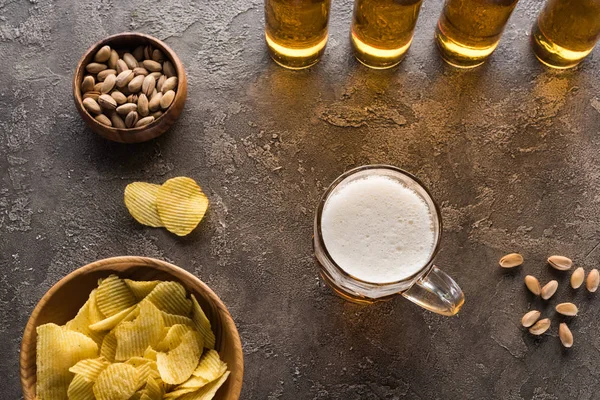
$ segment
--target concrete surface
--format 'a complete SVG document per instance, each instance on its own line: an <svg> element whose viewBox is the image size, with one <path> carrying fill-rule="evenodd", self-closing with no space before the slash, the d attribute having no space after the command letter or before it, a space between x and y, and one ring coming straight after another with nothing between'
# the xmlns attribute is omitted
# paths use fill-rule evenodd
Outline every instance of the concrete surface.
<svg viewBox="0 0 600 400"><path fill-rule="evenodd" d="M26 318L45 291L65 274L93 260L118 255L143 255L166 259L198 275L221 296L236 320L244 345L246 369L242 399L599 399L600 298L567 288L568 274L550 271L544 260L551 254L566 254L588 270L599 265L600 253L600 136L600 65L597 51L577 69L564 72L549 71L533 59L527 35L542 1L521 0L495 54L485 66L464 73L443 64L431 39L442 2L425 0L410 54L396 70L372 72L352 59L348 41L351 1L333 1L330 41L323 61L309 71L290 72L269 61L263 41L263 2L255 0L227 1L0 0L0 399L19 399L18 350ZM415 173L428 184L443 210L445 236L437 261L463 287L467 302L458 318L433 315L400 298L368 308L343 302L319 281L311 247L313 212L325 187L344 170L366 163L391 163ZM71 76L80 55L103 36L127 30L143 31L163 39L177 51L188 70L189 96L183 116L167 135L142 145L121 145L102 140L85 127L71 101ZM126 184L137 179L159 183L178 174L193 177L206 189L213 206L202 227L185 239L138 225L128 214L121 197ZM559 291L543 310L554 322L549 334L532 338L519 327L520 316L530 308L544 306L525 292L522 279L527 273L560 281ZM567 352L560 347L553 305L573 298L582 311L571 323L576 345ZM519 251L527 258L524 266L512 272L501 271L496 262L505 252Z"/></svg>

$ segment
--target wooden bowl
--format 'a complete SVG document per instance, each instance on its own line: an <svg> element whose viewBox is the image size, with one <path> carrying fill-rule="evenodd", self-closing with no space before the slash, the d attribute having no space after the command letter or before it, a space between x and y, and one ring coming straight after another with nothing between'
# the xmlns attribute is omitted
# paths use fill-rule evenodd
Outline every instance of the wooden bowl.
<svg viewBox="0 0 600 400"><path fill-rule="evenodd" d="M91 290L97 287L97 280L116 273L119 277L139 280L159 280L176 281L182 284L188 292L194 294L211 322L216 338L215 348L226 363L231 373L227 380L217 393L215 400L238 400L241 392L244 365L240 337L230 314L217 295L197 277L182 269L166 262L150 258L126 256L106 259L91 263L72 272L55 284L42 298L33 311L23 334L20 357L20 375L24 400L36 400L36 327L46 323L55 323L61 325L72 319L87 300Z"/></svg>
<svg viewBox="0 0 600 400"><path fill-rule="evenodd" d="M73 79L73 93L75 104L80 115L92 131L109 140L124 143L138 143L147 141L162 135L177 119L183 110L187 94L187 78L182 63L173 50L163 42L151 36L141 33L127 32L110 36L98 42L88 49L78 63ZM115 49L126 48L133 50L136 46L149 44L162 51L165 56L171 61L176 70L178 78L178 85L174 101L164 114L150 124L138 128L122 129L107 126L100 123L83 107L83 100L80 88L83 79L87 73L85 68L92 60L97 51L103 46L108 45Z"/></svg>

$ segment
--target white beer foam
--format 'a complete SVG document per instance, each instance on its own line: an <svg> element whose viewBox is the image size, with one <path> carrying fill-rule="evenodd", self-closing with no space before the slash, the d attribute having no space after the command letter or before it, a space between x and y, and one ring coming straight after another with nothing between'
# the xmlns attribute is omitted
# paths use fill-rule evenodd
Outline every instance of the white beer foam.
<svg viewBox="0 0 600 400"><path fill-rule="evenodd" d="M416 273L424 267L433 252L435 237L434 222L428 205L416 192L396 180L383 176L369 176L342 185L327 200L322 213L321 226L324 244L334 261L349 274L361 280L373 283L388 283L402 280Z"/></svg>

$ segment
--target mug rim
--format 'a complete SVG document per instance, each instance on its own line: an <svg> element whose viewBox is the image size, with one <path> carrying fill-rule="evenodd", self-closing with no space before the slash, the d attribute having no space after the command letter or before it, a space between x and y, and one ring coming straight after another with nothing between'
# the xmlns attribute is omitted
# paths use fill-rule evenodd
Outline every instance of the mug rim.
<svg viewBox="0 0 600 400"><path fill-rule="evenodd" d="M440 247L443 229L443 223L440 208L427 187L419 178L407 171L395 166L387 164L369 164L353 168L339 175L328 187L322 196L316 211L315 218L315 226L317 235L316 239L324 255L340 274L359 283L376 287L387 287L403 283L412 281L426 273L427 269L431 267ZM321 226L322 213L325 205L329 197L335 188L348 178L353 175L360 172L375 169L380 169L389 170L395 173L401 174L415 182L426 194L431 202L437 218L438 233L434 247L428 259L418 271L403 279L396 281L381 283L365 281L350 274L340 267L330 254L328 249L324 242Z"/></svg>

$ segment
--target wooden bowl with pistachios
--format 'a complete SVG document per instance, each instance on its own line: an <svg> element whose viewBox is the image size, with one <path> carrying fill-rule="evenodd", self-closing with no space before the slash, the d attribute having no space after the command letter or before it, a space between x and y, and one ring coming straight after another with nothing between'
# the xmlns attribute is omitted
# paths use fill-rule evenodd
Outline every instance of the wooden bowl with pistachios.
<svg viewBox="0 0 600 400"><path fill-rule="evenodd" d="M129 32L118 34L105 38L88 49L79 62L73 80L73 92L76 108L92 131L109 140L124 143L137 143L150 140L163 134L177 119L183 110L187 94L187 80L183 65L173 50L163 42L151 36L140 33Z"/></svg>

